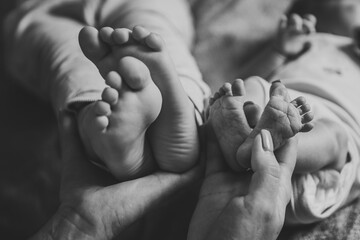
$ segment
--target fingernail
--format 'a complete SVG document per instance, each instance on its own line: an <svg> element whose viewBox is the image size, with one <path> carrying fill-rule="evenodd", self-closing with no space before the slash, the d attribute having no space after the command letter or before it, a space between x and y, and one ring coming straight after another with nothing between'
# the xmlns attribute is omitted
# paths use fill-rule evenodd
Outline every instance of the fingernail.
<svg viewBox="0 0 360 240"><path fill-rule="evenodd" d="M274 81L273 80L272 84L277 83L281 83L281 81L282 80L278 79Z"/></svg>
<svg viewBox="0 0 360 240"><path fill-rule="evenodd" d="M263 149L266 151L271 151L272 153L273 149L273 143L271 135L269 131L264 129L262 129L261 132L262 141Z"/></svg>

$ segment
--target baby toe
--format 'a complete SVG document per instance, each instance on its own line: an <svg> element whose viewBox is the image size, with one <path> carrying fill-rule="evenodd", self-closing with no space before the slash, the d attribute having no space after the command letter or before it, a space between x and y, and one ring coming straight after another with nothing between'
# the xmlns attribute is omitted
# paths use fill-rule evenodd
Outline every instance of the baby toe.
<svg viewBox="0 0 360 240"><path fill-rule="evenodd" d="M247 119L248 125L252 128L254 128L257 124L260 118L261 118L261 114L262 112L260 106L250 101L246 101L248 102L245 102L243 107L245 115Z"/></svg>
<svg viewBox="0 0 360 240"><path fill-rule="evenodd" d="M112 37L112 39L115 43L120 45L129 42L130 38L131 32L129 29L123 28L118 28L114 30L111 37Z"/></svg>
<svg viewBox="0 0 360 240"><path fill-rule="evenodd" d="M246 94L244 83L245 82L241 79L237 79L233 82L232 87L232 92L234 96L245 96Z"/></svg>
<svg viewBox="0 0 360 240"><path fill-rule="evenodd" d="M109 104L103 101L97 101L94 106L94 111L96 115L101 116L107 116L111 114L111 109Z"/></svg>
<svg viewBox="0 0 360 240"><path fill-rule="evenodd" d="M122 80L120 75L115 71L111 71L106 75L105 80L106 84L115 89L120 90L122 85Z"/></svg>
<svg viewBox="0 0 360 240"><path fill-rule="evenodd" d="M304 19L310 22L315 26L315 25L317 21L316 17L314 15L310 14L305 14L304 17Z"/></svg>
<svg viewBox="0 0 360 240"><path fill-rule="evenodd" d="M301 96L300 96L296 98L290 102L290 103L296 107L297 108L298 108L306 104L307 101L305 97Z"/></svg>
<svg viewBox="0 0 360 240"><path fill-rule="evenodd" d="M221 95L232 96L232 85L230 83L226 82L219 90L219 92Z"/></svg>
<svg viewBox="0 0 360 240"><path fill-rule="evenodd" d="M133 29L132 33L132 37L136 40L140 42L143 42L147 36L148 37L150 35L150 31L145 28L141 26L135 26Z"/></svg>
<svg viewBox="0 0 360 240"><path fill-rule="evenodd" d="M287 102L289 102L290 99L288 93L287 88L282 84L280 80L272 82L270 89L270 97L275 96L279 97L283 100Z"/></svg>
<svg viewBox="0 0 360 240"><path fill-rule="evenodd" d="M156 51L160 51L164 49L165 45L165 43L163 39L158 34L154 33L150 33L145 39L145 41L144 41L147 46Z"/></svg>
<svg viewBox="0 0 360 240"><path fill-rule="evenodd" d="M109 87L107 88L105 88L102 94L102 99L103 101L108 103L108 104L112 105L116 104L119 96L119 94L117 90L113 88Z"/></svg>
<svg viewBox="0 0 360 240"><path fill-rule="evenodd" d="M92 128L96 130L101 131L105 130L109 124L109 120L108 117L104 116L98 116L94 118L91 124L92 124Z"/></svg>
<svg viewBox="0 0 360 240"><path fill-rule="evenodd" d="M314 124L310 122L311 123L308 123L304 124L300 130L300 132L307 132L311 131L314 127Z"/></svg>
<svg viewBox="0 0 360 240"><path fill-rule="evenodd" d="M115 44L114 43L111 36L114 31L114 29L110 27L104 27L102 28L101 28L99 32L99 37L100 35L101 40L111 45Z"/></svg>
<svg viewBox="0 0 360 240"><path fill-rule="evenodd" d="M308 123L312 121L314 117L314 114L312 112L308 112L306 113L301 116L301 121L303 124Z"/></svg>
<svg viewBox="0 0 360 240"><path fill-rule="evenodd" d="M300 32L302 30L303 22L302 18L297 14L291 14L291 15L288 22L288 28L295 31L299 31Z"/></svg>
<svg viewBox="0 0 360 240"><path fill-rule="evenodd" d="M300 115L303 115L311 111L311 107L310 105L306 103L307 104L302 105L298 108L299 110Z"/></svg>

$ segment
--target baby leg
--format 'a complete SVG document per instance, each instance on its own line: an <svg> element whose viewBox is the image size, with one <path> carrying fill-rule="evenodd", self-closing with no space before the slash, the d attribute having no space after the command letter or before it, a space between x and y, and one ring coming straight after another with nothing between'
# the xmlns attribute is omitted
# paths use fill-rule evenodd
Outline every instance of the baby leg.
<svg viewBox="0 0 360 240"><path fill-rule="evenodd" d="M245 169L250 168L251 148L255 136L260 133L261 129L266 129L270 132L273 139L274 148L275 150L282 146L286 141L288 139L294 136L299 132L305 132L310 131L313 127L312 123L310 123L313 118L313 115L310 111L310 106L306 104L306 100L302 97L297 98L291 102L286 87L279 81L274 81L270 89L270 99L265 108L258 122L253 130L243 144L242 143L236 153L238 164Z"/></svg>
<svg viewBox="0 0 360 240"><path fill-rule="evenodd" d="M306 15L302 18L296 14L292 14L289 18L285 17L280 21L278 35L277 40L275 46L278 52L287 57L291 58L295 58L299 56L304 52L310 47L310 42L308 41L309 35L315 33L315 29L316 19L313 15Z"/></svg>
<svg viewBox="0 0 360 240"><path fill-rule="evenodd" d="M150 149L145 137L145 133L150 124L155 120L160 111L162 101L160 92L152 80L148 68L140 61L131 57L124 57L118 61L118 71L112 71L107 74L105 78L107 83L110 87L104 90L102 96L102 100L88 105L81 110L78 117L78 123L81 137L87 150L94 156L100 158L106 165L112 174L119 180L126 180L139 177L148 174L154 168L155 164L152 158Z"/></svg>
<svg viewBox="0 0 360 240"><path fill-rule="evenodd" d="M221 150L226 161L233 170L241 170L236 160L236 152L238 148L245 140L249 135L251 131L251 127L256 125L257 122L260 115L260 107L250 102L245 102L245 98L246 93L243 80L236 79L233 84L225 83L222 88L219 89L210 100L209 116L208 120L212 127L219 143Z"/></svg>
<svg viewBox="0 0 360 240"><path fill-rule="evenodd" d="M329 119L322 118L314 120L313 123L314 127L311 132L304 134L298 134L298 154L295 170L296 173L305 173L317 171L324 168L334 169L340 171L347 161L348 145L348 137L345 130L340 125L334 121Z"/></svg>

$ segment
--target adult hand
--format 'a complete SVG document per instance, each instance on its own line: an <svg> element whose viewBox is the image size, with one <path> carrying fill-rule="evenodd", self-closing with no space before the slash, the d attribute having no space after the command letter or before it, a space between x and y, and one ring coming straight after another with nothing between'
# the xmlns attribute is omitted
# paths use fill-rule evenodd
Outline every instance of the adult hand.
<svg viewBox="0 0 360 240"><path fill-rule="evenodd" d="M269 132L264 130L256 137L253 146L251 164L253 173L236 173L230 170L226 165L211 127L205 126L207 134L207 159L206 176L201 190L198 204L191 223L189 232L188 239L192 240L211 239L223 240L228 239L276 239L284 223L285 211L287 205L290 200L291 192L291 177L296 161L297 143L296 139L291 139L280 149L276 153L276 159L273 151L272 139Z"/></svg>
<svg viewBox="0 0 360 240"><path fill-rule="evenodd" d="M60 206L57 212L54 216L32 239L112 239L117 236L128 227L154 207L165 199L168 200L172 194L194 182L200 175L200 166L196 167L188 172L181 174L158 172L148 176L130 181L118 183L109 174L90 163L87 159L77 133L76 124L74 120L69 114L63 113L59 120L60 130L61 151L64 166L62 174L60 197Z"/></svg>

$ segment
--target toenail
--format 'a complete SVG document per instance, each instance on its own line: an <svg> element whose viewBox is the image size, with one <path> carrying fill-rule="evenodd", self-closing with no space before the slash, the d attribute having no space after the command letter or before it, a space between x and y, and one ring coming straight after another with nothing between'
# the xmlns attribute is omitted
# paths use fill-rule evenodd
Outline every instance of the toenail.
<svg viewBox="0 0 360 240"><path fill-rule="evenodd" d="M282 80L278 79L274 81L273 80L272 84L277 83L281 83L281 81Z"/></svg>
<svg viewBox="0 0 360 240"><path fill-rule="evenodd" d="M243 106L245 107L249 105L254 105L254 102L250 101L246 101Z"/></svg>

